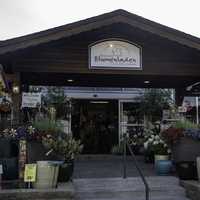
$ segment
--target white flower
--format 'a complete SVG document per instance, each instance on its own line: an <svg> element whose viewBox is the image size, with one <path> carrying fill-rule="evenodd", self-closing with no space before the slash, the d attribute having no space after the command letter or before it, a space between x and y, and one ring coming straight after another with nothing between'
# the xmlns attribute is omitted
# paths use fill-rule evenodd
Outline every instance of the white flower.
<svg viewBox="0 0 200 200"><path fill-rule="evenodd" d="M168 149L167 152L169 155L171 153L171 149Z"/></svg>
<svg viewBox="0 0 200 200"><path fill-rule="evenodd" d="M148 142L145 142L144 145L144 149L148 149Z"/></svg>
<svg viewBox="0 0 200 200"><path fill-rule="evenodd" d="M156 137L153 135L151 135L151 138L154 139Z"/></svg>
<svg viewBox="0 0 200 200"><path fill-rule="evenodd" d="M157 135L156 134L155 139L159 140L161 138Z"/></svg>
<svg viewBox="0 0 200 200"><path fill-rule="evenodd" d="M165 143L161 138L159 142L163 144Z"/></svg>
<svg viewBox="0 0 200 200"><path fill-rule="evenodd" d="M164 147L167 147L168 146L165 142L164 145Z"/></svg>
<svg viewBox="0 0 200 200"><path fill-rule="evenodd" d="M154 145L156 145L160 143L158 141L154 141L153 144Z"/></svg>
<svg viewBox="0 0 200 200"><path fill-rule="evenodd" d="M151 138L149 138L148 141L149 142L151 143L152 141L153 143L153 139Z"/></svg>

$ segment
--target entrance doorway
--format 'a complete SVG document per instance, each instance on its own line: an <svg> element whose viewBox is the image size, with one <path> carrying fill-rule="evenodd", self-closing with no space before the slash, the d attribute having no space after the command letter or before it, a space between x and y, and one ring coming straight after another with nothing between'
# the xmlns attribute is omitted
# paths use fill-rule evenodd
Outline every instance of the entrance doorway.
<svg viewBox="0 0 200 200"><path fill-rule="evenodd" d="M141 137L142 139L143 136L145 121L144 115L141 112L139 108L139 102L131 100L119 100L119 144L123 139L124 134L126 134L131 138L135 137L139 138Z"/></svg>
<svg viewBox="0 0 200 200"><path fill-rule="evenodd" d="M73 104L74 109L72 113L72 131L73 135L76 139L80 139L84 146L83 153L86 154L109 154L113 146L118 143L118 100L88 100L75 100Z"/></svg>

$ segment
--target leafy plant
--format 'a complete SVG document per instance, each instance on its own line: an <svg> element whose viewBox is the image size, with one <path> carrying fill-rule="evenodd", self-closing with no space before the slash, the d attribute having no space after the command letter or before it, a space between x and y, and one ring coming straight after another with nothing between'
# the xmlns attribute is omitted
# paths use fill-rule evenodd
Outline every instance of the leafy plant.
<svg viewBox="0 0 200 200"><path fill-rule="evenodd" d="M149 89L145 91L144 95L143 95L137 99L140 103L139 108L140 112L147 116L148 120L149 120L153 122L160 120L162 117L162 113L163 109L167 109L169 108L171 103L172 103L171 94L171 90L163 89Z"/></svg>
<svg viewBox="0 0 200 200"><path fill-rule="evenodd" d="M123 153L123 145L121 144L119 145L114 145L111 150L111 153L115 155L122 155Z"/></svg>
<svg viewBox="0 0 200 200"><path fill-rule="evenodd" d="M35 127L37 131L44 132L49 134L53 134L57 133L62 132L63 128L63 125L57 121L55 121L47 119L43 119L43 120L33 122L33 127Z"/></svg>
<svg viewBox="0 0 200 200"><path fill-rule="evenodd" d="M162 132L163 137L167 140L169 144L172 144L176 142L182 137L190 137L194 139L200 140L200 130L198 125L193 123L188 120L180 120L182 121L178 121L175 123L169 128L163 131Z"/></svg>
<svg viewBox="0 0 200 200"><path fill-rule="evenodd" d="M196 124L195 124L192 122L188 120L181 120L176 122L173 124L174 129L175 128L184 129L197 129L200 127Z"/></svg>
<svg viewBox="0 0 200 200"><path fill-rule="evenodd" d="M70 161L74 159L76 155L77 155L82 152L83 146L79 140L76 141L71 135L64 134L60 134L57 138L57 136L55 137L51 135L47 135L41 139L44 146L48 149L49 153L53 152L64 160L66 161Z"/></svg>
<svg viewBox="0 0 200 200"><path fill-rule="evenodd" d="M47 107L51 107L51 106L55 107L56 111L56 119L64 119L68 120L68 116L71 111L72 107L71 106L71 100L65 95L64 88L62 87L48 87L47 95L43 97L43 101L47 104Z"/></svg>

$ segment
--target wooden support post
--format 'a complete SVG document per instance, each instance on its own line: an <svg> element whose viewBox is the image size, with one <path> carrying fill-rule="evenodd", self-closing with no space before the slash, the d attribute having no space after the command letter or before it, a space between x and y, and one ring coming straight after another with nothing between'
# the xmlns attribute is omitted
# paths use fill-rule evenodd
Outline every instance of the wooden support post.
<svg viewBox="0 0 200 200"><path fill-rule="evenodd" d="M182 106L182 105L184 98L184 89L182 88L176 88L175 91L175 104L178 106Z"/></svg>

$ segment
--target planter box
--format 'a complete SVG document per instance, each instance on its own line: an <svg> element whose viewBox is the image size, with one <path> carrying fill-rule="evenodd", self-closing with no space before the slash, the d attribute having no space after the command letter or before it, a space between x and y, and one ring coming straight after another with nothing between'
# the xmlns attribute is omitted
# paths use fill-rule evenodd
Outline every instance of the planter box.
<svg viewBox="0 0 200 200"><path fill-rule="evenodd" d="M172 159L173 159L175 163L185 161L191 161L196 162L196 159L199 155L200 157L200 141L192 139L193 138L186 137L184 137L179 140L178 140L176 144L173 145L172 150Z"/></svg>

